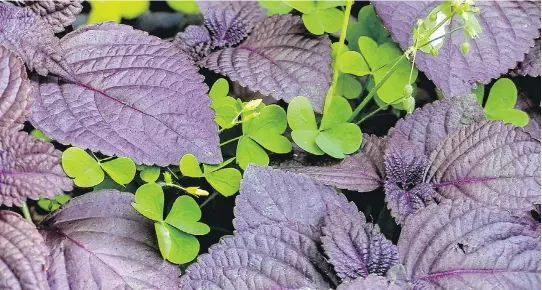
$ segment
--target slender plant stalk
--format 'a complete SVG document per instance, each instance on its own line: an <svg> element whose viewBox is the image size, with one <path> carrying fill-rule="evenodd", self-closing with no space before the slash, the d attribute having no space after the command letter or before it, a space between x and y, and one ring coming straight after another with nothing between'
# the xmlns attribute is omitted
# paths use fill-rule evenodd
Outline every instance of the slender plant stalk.
<svg viewBox="0 0 542 290"><path fill-rule="evenodd" d="M219 193L216 191L212 193L200 206L200 208L202 208L209 202L215 198Z"/></svg>
<svg viewBox="0 0 542 290"><path fill-rule="evenodd" d="M219 144L220 147L227 144L235 141L241 138L242 137L244 136L242 135L237 137L236 137L229 140L223 142Z"/></svg>
<svg viewBox="0 0 542 290"><path fill-rule="evenodd" d="M346 3L346 9L345 7L343 22L339 39L339 43L342 45L339 45L337 53L337 58L342 54L343 46L346 38L346 34L348 26L351 10L353 4L353 0L347 0ZM326 97L324 108L324 113L325 113L330 103L332 96L334 96L339 76L338 62L336 59L333 69L333 77L331 86Z"/></svg>
<svg viewBox="0 0 542 290"><path fill-rule="evenodd" d="M33 222L28 206L26 202L23 202L21 208L23 215L27 221L28 220L30 223L34 223Z"/></svg>

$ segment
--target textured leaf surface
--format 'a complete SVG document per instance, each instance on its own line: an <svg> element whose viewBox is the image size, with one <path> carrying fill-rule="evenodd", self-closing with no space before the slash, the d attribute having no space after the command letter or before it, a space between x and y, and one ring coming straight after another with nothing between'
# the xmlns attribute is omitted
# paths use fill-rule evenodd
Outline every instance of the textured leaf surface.
<svg viewBox="0 0 542 290"><path fill-rule="evenodd" d="M166 165L177 164L184 154L192 153L202 162L215 164L221 161L216 125L213 121L214 114L210 106L210 101L206 94L207 88L202 82L203 78L185 56L168 43L126 26L113 23L105 23L85 27L69 34L63 38L61 44L66 53L66 60L73 68L77 82L73 83L51 78L40 80L32 110L31 122L50 137L63 143L102 152L107 155L129 156L135 163Z"/></svg>
<svg viewBox="0 0 542 290"><path fill-rule="evenodd" d="M339 277L344 281L351 280L361 277L366 277L371 274L385 275L388 269L398 263L397 247L384 237L377 225L367 223L363 214L353 214L345 212L339 208L332 207L329 211L324 220L325 223L322 229L323 235L321 239L324 250Z"/></svg>
<svg viewBox="0 0 542 290"><path fill-rule="evenodd" d="M411 282L415 284L415 289L540 289L540 232L531 230L529 226L506 211L488 205L463 201L447 202L437 205L433 205L408 218L403 228L398 243L399 253Z"/></svg>
<svg viewBox="0 0 542 290"><path fill-rule="evenodd" d="M470 198L486 205L490 204L511 210L531 210L533 203L540 201L540 142L536 140L519 128L499 122L489 122L485 121L462 128L444 140L431 155L429 168L425 181L432 183L438 192L437 199L445 198L449 199Z"/></svg>
<svg viewBox="0 0 542 290"><path fill-rule="evenodd" d="M33 225L14 212L8 211L0 211L0 250L0 288L5 289L20 289L24 290L43 289L49 289L46 272L47 266L47 259L49 252L42 237Z"/></svg>
<svg viewBox="0 0 542 290"><path fill-rule="evenodd" d="M83 7L81 3L83 0L50 0L46 1L26 1L25 6L40 16L43 20L49 24L56 33L64 31L64 27L72 24L75 20L75 16L82 11Z"/></svg>
<svg viewBox="0 0 542 290"><path fill-rule="evenodd" d="M204 24L210 32L213 47L228 47L237 44L247 37L255 25L262 21L265 16L265 9L256 1L200 1L198 5L204 16Z"/></svg>
<svg viewBox="0 0 542 290"><path fill-rule="evenodd" d="M211 47L211 40L209 32L204 26L188 25L183 32L178 33L175 37L172 42L189 56L193 61L197 61L209 54Z"/></svg>
<svg viewBox="0 0 542 290"><path fill-rule="evenodd" d="M385 175L384 154L386 139L371 135L363 134L361 147L357 153L351 155L347 155L340 163L327 166L304 166L291 164L280 168L288 171L305 174L325 184L335 186L342 189L346 189L361 192L368 192L376 189L383 185Z"/></svg>
<svg viewBox="0 0 542 290"><path fill-rule="evenodd" d="M540 25L540 4L535 1L480 1L475 4L480 10L481 14L477 18L482 28L482 32L476 40L470 40L470 51L467 55L462 54L461 46L466 37L462 31L452 33L451 38L446 39L437 57L424 53L419 53L416 58L417 67L425 73L443 91L446 96L455 96L469 93L475 86L476 80L485 84L516 66L517 62L522 61L534 43L534 39L538 37ZM426 1L375 1L374 6L377 13L391 33L393 37L405 51L412 43L412 33L418 19L425 19L431 10L437 6L440 2ZM452 21L448 29L452 30L463 25L457 16Z"/></svg>
<svg viewBox="0 0 542 290"><path fill-rule="evenodd" d="M48 273L49 283L53 289L173 289L178 287L179 269L161 258L156 243L153 222L140 215L129 204L134 201L134 196L130 193L125 193L114 190L102 190L76 198L48 217L42 222L40 231L44 237L51 251L51 263Z"/></svg>
<svg viewBox="0 0 542 290"><path fill-rule="evenodd" d="M3 46L0 47L0 129L19 130L23 128L23 124L29 112L28 109L32 101L30 94L31 90L30 82L27 78L26 70L20 58Z"/></svg>
<svg viewBox="0 0 542 290"><path fill-rule="evenodd" d="M59 44L59 39L55 37L52 28L37 15L30 10L12 5L7 3L0 3L0 26L2 29L0 32L0 43L19 55L24 61L30 70L34 70L41 75L46 75L50 72L65 77L70 78L69 69L63 59L63 53Z"/></svg>
<svg viewBox="0 0 542 290"><path fill-rule="evenodd" d="M295 96L304 96L308 98L316 111L321 112L323 108L325 97L331 81L331 43L328 37L316 37L308 33L299 17L290 15L274 15L264 20L252 30L251 35L236 48L226 48L212 53L200 62L201 65L219 73L226 75L230 80L239 82L242 86L277 99L283 99L289 103Z"/></svg>
<svg viewBox="0 0 542 290"><path fill-rule="evenodd" d="M411 287L395 285L394 283L390 283L385 277L379 276L375 274L372 274L365 278L361 278L340 284L337 288L337 290L407 290Z"/></svg>
<svg viewBox="0 0 542 290"><path fill-rule="evenodd" d="M55 150L52 144L40 141L24 132L11 132L4 130L0 130L0 204L8 206L14 205L19 206L28 198L38 200L38 195L49 198L62 194L62 191L72 191L72 181L65 174L60 164L61 151Z"/></svg>
<svg viewBox="0 0 542 290"><path fill-rule="evenodd" d="M410 144L423 153L428 155L437 147L438 143L445 139L447 135L466 125L478 122L485 119L483 108L477 103L474 95L466 95L435 102L418 109L412 114L397 122L394 129L390 131L390 135L389 142L393 142L394 137L400 134L408 139Z"/></svg>
<svg viewBox="0 0 542 290"><path fill-rule="evenodd" d="M540 38L535 40L535 44L526 55L524 61L518 64L518 65L514 71L517 75L536 77L540 76L541 66L541 42Z"/></svg>
<svg viewBox="0 0 542 290"><path fill-rule="evenodd" d="M342 194L338 194L335 190L320 183L306 176L283 171L264 166L250 165L245 170L240 189L240 194L236 200L234 226L237 231L256 227L261 224L267 224L283 222L297 222L304 225L315 226L320 226L328 209L332 205L343 208L348 212L357 213L355 206L348 204L346 199Z"/></svg>
<svg viewBox="0 0 542 290"><path fill-rule="evenodd" d="M541 139L541 110L540 105L533 104L533 103L523 91L518 95L518 99L516 103L516 108L526 112L529 117L529 121L527 125L522 129L527 132L534 138L540 141Z"/></svg>
<svg viewBox="0 0 542 290"><path fill-rule="evenodd" d="M196 263L187 268L186 274L181 278L181 289L233 290L258 289L329 289L329 285L324 281L317 268L318 264L325 264L324 257L318 252L318 245L313 237L314 233L309 227L298 224L277 224L275 225L263 225L255 229L238 232L233 236L226 237L209 249L209 254L201 255Z"/></svg>
<svg viewBox="0 0 542 290"><path fill-rule="evenodd" d="M420 209L432 202L436 194L431 185L423 181L424 174L428 166L429 162L427 157L419 152L419 148L414 146L405 138L398 135L390 139L386 153L386 164L387 178L384 186L386 194L386 198L387 205L391 212L397 223L401 224L407 216Z"/></svg>

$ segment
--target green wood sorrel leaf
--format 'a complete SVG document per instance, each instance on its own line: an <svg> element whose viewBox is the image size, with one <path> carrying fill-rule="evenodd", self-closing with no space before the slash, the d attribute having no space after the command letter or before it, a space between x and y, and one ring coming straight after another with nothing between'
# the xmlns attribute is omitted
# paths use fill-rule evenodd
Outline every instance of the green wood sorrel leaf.
<svg viewBox="0 0 542 290"><path fill-rule="evenodd" d="M344 14L340 9L334 8L320 9L316 10L309 14L303 14L302 18L304 24L308 31L316 35L321 35L325 32L330 33L336 32L341 29L342 22Z"/></svg>
<svg viewBox="0 0 542 290"><path fill-rule="evenodd" d="M482 107L483 105L485 93L485 87L483 84L479 83L478 83L476 88L473 90L473 94L477 95L476 96L477 101Z"/></svg>
<svg viewBox="0 0 542 290"><path fill-rule="evenodd" d="M198 161L194 155L190 154L186 154L181 158L179 167L181 172L184 176L192 177L196 178L203 177L204 175L200 167L200 165Z"/></svg>
<svg viewBox="0 0 542 290"><path fill-rule="evenodd" d="M62 159L62 167L68 176L74 178L74 183L80 187L91 187L101 183L104 179L104 173L97 161L82 149L75 147L70 147L63 152Z"/></svg>
<svg viewBox="0 0 542 290"><path fill-rule="evenodd" d="M370 38L380 45L386 42L391 41L390 35L388 31L383 25L380 19L376 14L373 5L368 5L361 8L358 15L357 21L350 21L348 27L346 35L346 40L348 41L348 45L351 50L359 50L358 42L357 41L361 36L365 36Z"/></svg>
<svg viewBox="0 0 542 290"><path fill-rule="evenodd" d="M113 160L105 162L100 164L102 168L113 180L119 184L123 185L123 186L131 182L135 176L136 172L136 167L133 161L129 158L125 157L120 157L122 158L117 158Z"/></svg>
<svg viewBox="0 0 542 290"><path fill-rule="evenodd" d="M200 247L199 242L194 236L183 232L163 222L157 222L155 225L156 234L160 251L163 257L169 261L176 264L184 264L190 262L197 256Z"/></svg>
<svg viewBox="0 0 542 290"><path fill-rule="evenodd" d="M235 125L234 121L241 111L242 107L237 100L226 95L229 93L229 86L228 82L223 78L219 78L213 85L209 93L212 100L211 108L215 111L216 115L214 120L221 128L228 129Z"/></svg>
<svg viewBox="0 0 542 290"><path fill-rule="evenodd" d="M342 74L339 76L338 83L336 89L336 94L344 97L348 99L354 99L358 98L361 94L363 90L362 84L358 81L356 77L346 74Z"/></svg>
<svg viewBox="0 0 542 290"><path fill-rule="evenodd" d="M143 185L137 189L135 196L135 201L137 202L132 202L132 206L142 215L152 220L159 222L163 220L164 194L161 186L155 183L149 183Z"/></svg>
<svg viewBox="0 0 542 290"><path fill-rule="evenodd" d="M160 174L160 168L155 166L144 166L143 170L141 170L140 174L140 178L144 181L148 183L152 183L156 181L159 178Z"/></svg>
<svg viewBox="0 0 542 290"><path fill-rule="evenodd" d="M30 135L31 135L38 139L47 142L51 142L49 141L53 140L48 137L41 131L37 129L33 129L30 133Z"/></svg>
<svg viewBox="0 0 542 290"><path fill-rule="evenodd" d="M281 15L289 13L292 9L293 8L286 4L281 1L267 0L258 0L261 6L262 6L267 9L267 16L270 16L274 14L278 14Z"/></svg>
<svg viewBox="0 0 542 290"><path fill-rule="evenodd" d="M55 196L55 198L54 199L50 199L44 198L40 196L40 198L37 203L39 207L47 211L54 211L60 207L61 205L66 203L70 200L72 199L70 195L65 194L63 195Z"/></svg>
<svg viewBox="0 0 542 290"><path fill-rule="evenodd" d="M204 171L201 170L200 165L195 156L188 154L181 159L180 164L181 173L185 176L198 178L203 176L209 184L220 193L225 196L230 196L236 193L239 189L240 182L242 177L240 172L234 168L228 168L222 169L234 160L233 157L218 165L204 165Z"/></svg>
<svg viewBox="0 0 542 290"><path fill-rule="evenodd" d="M519 127L523 127L529 122L529 118L528 114L520 110L514 108L517 100L517 90L515 84L510 79L502 78L495 82L491 89L486 103L484 108L484 112L488 120L502 120L507 123L511 123Z"/></svg>
<svg viewBox="0 0 542 290"><path fill-rule="evenodd" d="M361 131L357 125L351 123L347 123L348 117L352 114L352 110L348 102L343 98L339 96L334 96L328 109L324 114L319 128L317 127L314 113L308 100L303 97L297 97L288 105L288 120L292 133L292 138L297 145L306 151L316 155L321 155L325 153L336 158L344 158L344 154L349 154L355 152L361 144L362 136Z"/></svg>
<svg viewBox="0 0 542 290"><path fill-rule="evenodd" d="M165 220L166 223L186 233L196 235L204 235L210 232L210 228L205 224L198 221L201 219L201 211L199 206L195 200L191 197L187 195L184 195L177 198L174 203L168 215Z"/></svg>
<svg viewBox="0 0 542 290"><path fill-rule="evenodd" d="M309 1L283 0L282 2L291 7L305 14L309 14L316 10L317 8L316 1Z"/></svg>
<svg viewBox="0 0 542 290"><path fill-rule="evenodd" d="M243 122L242 126L243 134L238 143L236 154L239 166L244 169L249 163L254 163L266 166L269 162L269 158L264 148L272 152L284 154L290 152L292 148L290 141L282 135L287 127L286 112L280 106L274 105L266 106L262 104L259 108L254 111L260 114L253 119Z"/></svg>

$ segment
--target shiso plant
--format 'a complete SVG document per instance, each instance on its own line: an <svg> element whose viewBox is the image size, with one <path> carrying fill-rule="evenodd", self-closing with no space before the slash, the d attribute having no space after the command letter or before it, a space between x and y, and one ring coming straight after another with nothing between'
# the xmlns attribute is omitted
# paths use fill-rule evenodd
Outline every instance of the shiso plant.
<svg viewBox="0 0 542 290"><path fill-rule="evenodd" d="M0 289L382 289L393 290L450 289L540 289L540 89L540 3L532 1L376 1L372 2L334 1L171 1L154 7L149 1L134 2L110 1L51 0L0 2ZM158 6L189 20L178 24L152 23ZM161 39L137 27L154 27L149 32L170 35Z"/></svg>

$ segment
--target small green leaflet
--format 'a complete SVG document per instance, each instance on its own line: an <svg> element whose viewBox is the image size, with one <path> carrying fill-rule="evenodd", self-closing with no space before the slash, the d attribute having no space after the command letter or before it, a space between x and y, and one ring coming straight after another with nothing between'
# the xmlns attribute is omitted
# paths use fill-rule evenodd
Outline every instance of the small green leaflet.
<svg viewBox="0 0 542 290"><path fill-rule="evenodd" d="M291 1L281 1L285 4L303 13L302 18L304 24L308 31L316 35L321 35L325 33L333 33L340 30L344 16L344 12L336 8L338 6L344 6L346 1L305 1L293 0Z"/></svg>
<svg viewBox="0 0 542 290"><path fill-rule="evenodd" d="M75 147L70 147L63 152L62 159L62 165L64 170L69 177L75 178L74 183L80 187L92 187L101 183L105 179L104 170L117 183L124 186L132 181L136 172L136 166L130 158L123 157L101 163L88 154L83 149Z"/></svg>
<svg viewBox="0 0 542 290"><path fill-rule="evenodd" d="M368 5L361 8L358 15L357 21L350 21L347 29L346 38L348 45L351 50L359 50L358 41L359 37L364 36L368 37L372 39L379 45L383 44L383 43L392 41L390 35L388 31L383 25L380 19L376 14L373 5Z"/></svg>
<svg viewBox="0 0 542 290"><path fill-rule="evenodd" d="M175 201L167 217L163 220L164 194L161 187L155 183L147 183L139 188L136 192L135 197L136 202L131 204L139 213L155 222L155 229L161 254L164 258L173 263L182 264L192 261L197 255L199 251L199 241L192 235L204 235L210 232L210 228L205 224L198 221L201 219L201 211L198 204L192 197L185 195L178 197Z"/></svg>
<svg viewBox="0 0 542 290"><path fill-rule="evenodd" d="M190 154L186 154L182 158L179 165L181 173L185 176L197 178L204 177L209 184L220 193L226 197L235 194L239 189L240 182L242 177L241 173L236 168L223 168L233 161L234 157L216 166L204 165L204 170L202 171L199 163L194 155Z"/></svg>
<svg viewBox="0 0 542 290"><path fill-rule="evenodd" d="M517 90L515 85L509 78L501 78L493 84L484 108L484 112L488 120L501 120L507 123L511 123L519 127L523 127L528 124L529 120L528 114L518 109L515 109L515 105L517 100Z"/></svg>
<svg viewBox="0 0 542 290"><path fill-rule="evenodd" d="M258 1L262 7L263 6L267 11L267 16L270 16L276 14L283 15L289 13L292 9L292 7L288 6L288 5L281 1L273 0L258 0Z"/></svg>
<svg viewBox="0 0 542 290"><path fill-rule="evenodd" d="M47 199L40 196L40 197L37 203L39 207L47 211L54 211L60 207L61 205L67 203L70 199L71 201L71 196L66 194L62 195L56 196L55 197L54 199Z"/></svg>
<svg viewBox="0 0 542 290"><path fill-rule="evenodd" d="M305 97L297 97L288 105L288 123L292 131L292 138L297 145L306 151L316 155L322 155L325 153L335 158L344 158L346 154L351 154L358 150L361 144L362 138L361 131L358 126L347 121L352 112L350 105L345 99L339 96L336 96L332 98L329 108L324 114L319 127L317 127L316 120L310 102Z"/></svg>
<svg viewBox="0 0 542 290"><path fill-rule="evenodd" d="M146 166L141 170L140 174L140 178L144 181L148 183L150 183L154 182L159 178L160 174L160 168L155 166Z"/></svg>
<svg viewBox="0 0 542 290"><path fill-rule="evenodd" d="M30 135L34 136L36 138L45 142L49 142L53 140L51 139L44 134L43 133L43 132L37 129L33 129L30 133Z"/></svg>
<svg viewBox="0 0 542 290"><path fill-rule="evenodd" d="M229 93L229 86L228 82L223 78L219 78L213 85L209 93L212 101L211 107L215 110L216 115L214 120L220 127L224 129L228 129L234 126L237 118L241 112L242 108L240 103L235 99L226 95Z"/></svg>

